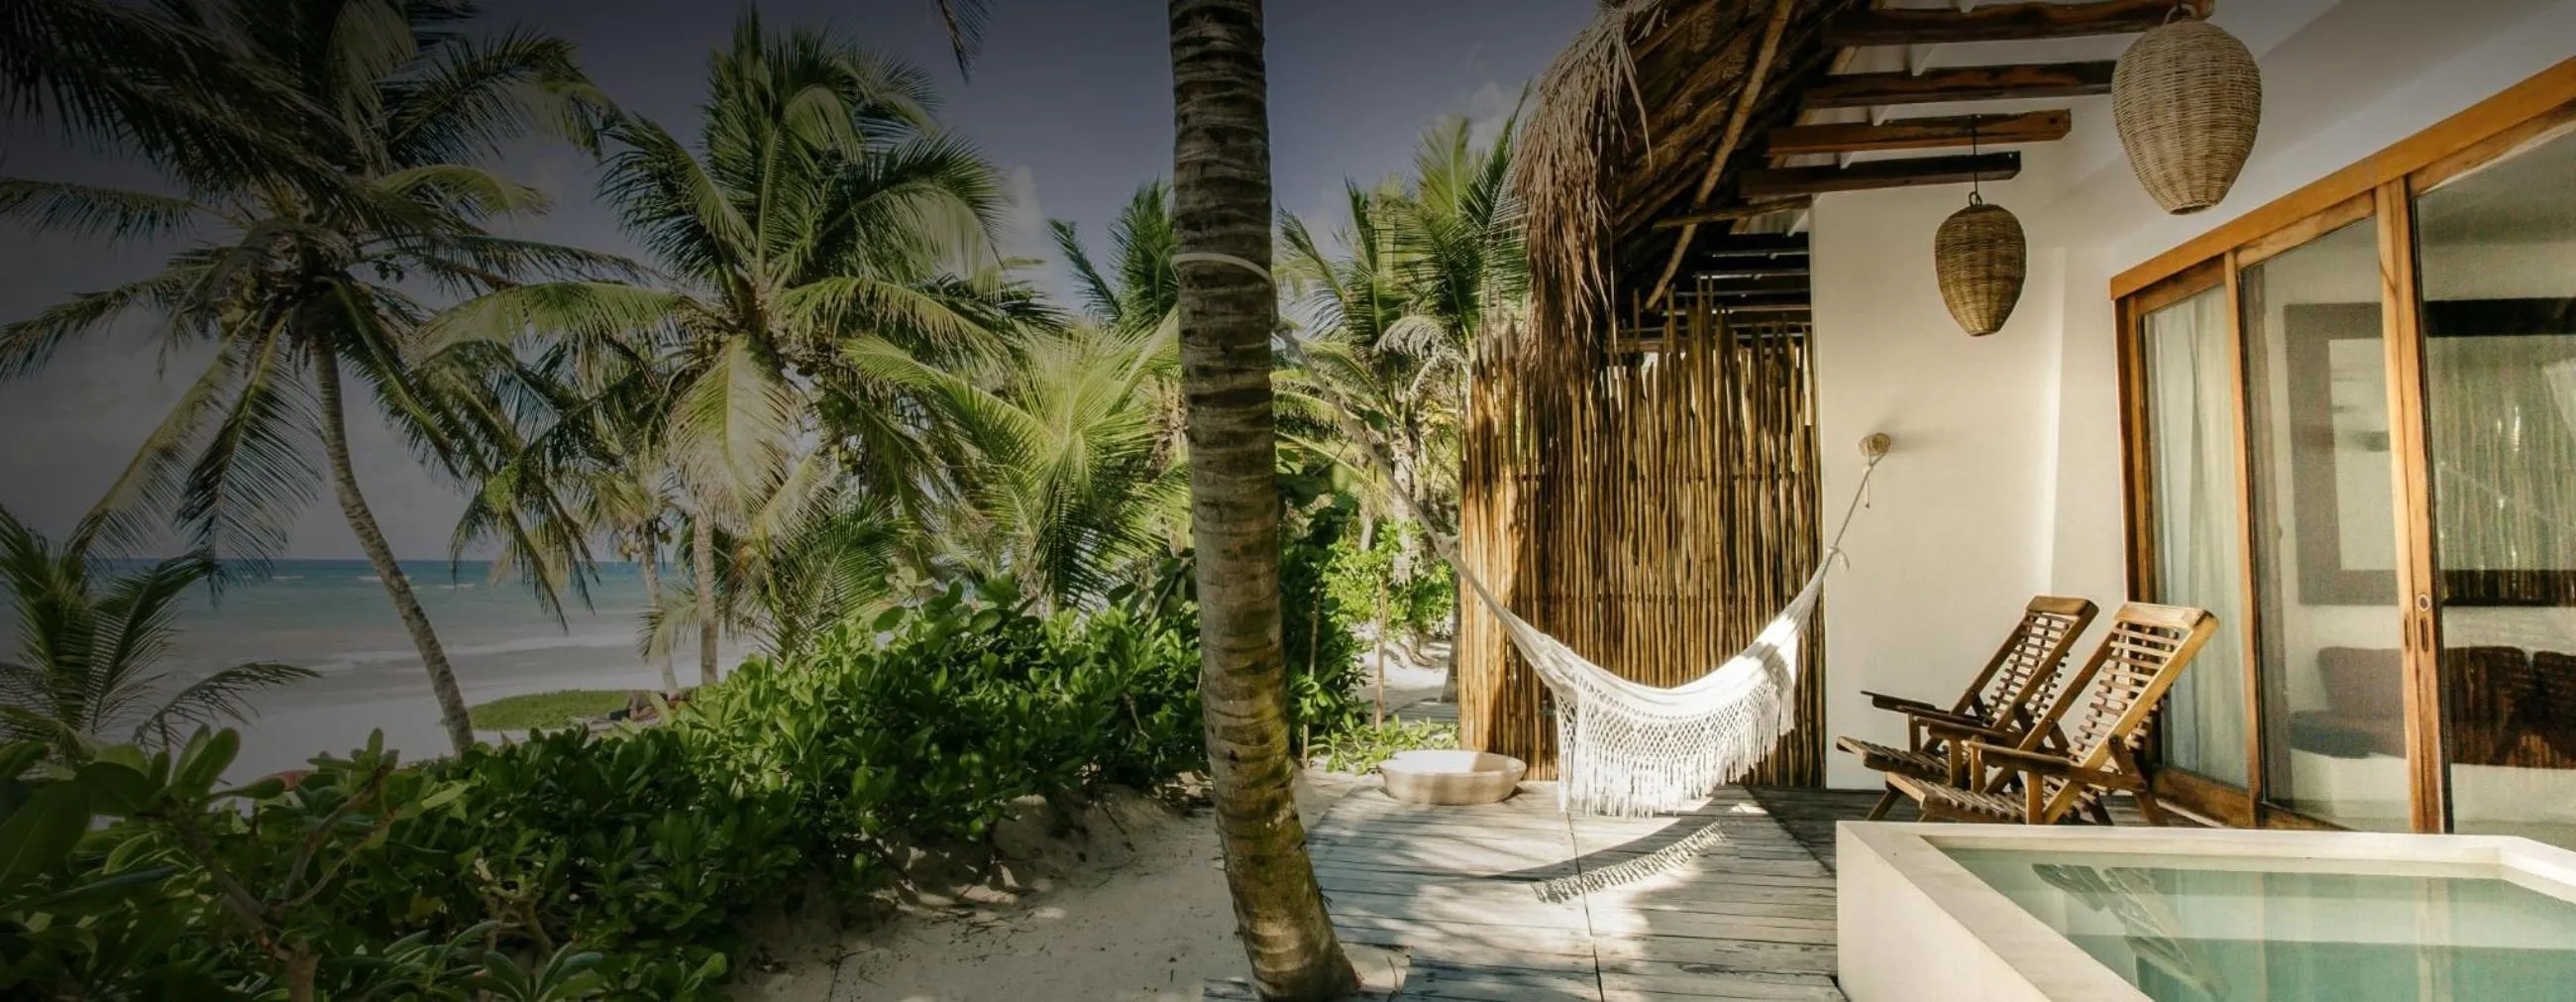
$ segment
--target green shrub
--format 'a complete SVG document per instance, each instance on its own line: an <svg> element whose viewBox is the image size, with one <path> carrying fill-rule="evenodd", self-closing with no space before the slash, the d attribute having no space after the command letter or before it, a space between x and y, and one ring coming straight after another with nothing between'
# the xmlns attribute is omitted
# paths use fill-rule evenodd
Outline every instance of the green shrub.
<svg viewBox="0 0 2576 1002"><path fill-rule="evenodd" d="M622 690L582 690L577 689L536 693L502 698L471 707L469 712L475 729L485 731L531 731L569 726L626 708L632 694Z"/></svg>
<svg viewBox="0 0 2576 1002"><path fill-rule="evenodd" d="M316 761L308 775L216 791L236 741L229 732L201 736L175 757L114 748L84 767L39 766L41 747L0 748L0 834L34 849L0 862L0 996L283 998L287 979L309 978L319 997L410 999L717 999L744 919L822 873L845 893L875 886L902 845L983 842L1017 799L1078 794L1104 783L1144 786L1205 765L1195 615L1177 559L1150 585L1119 595L1110 608L1040 617L1007 581L958 586L867 621L839 623L788 663L756 659L679 710L666 726L595 735L576 728L410 768L379 746ZM1326 509L1291 540L1285 555L1290 616L1292 725L1319 738L1342 735L1359 716L1352 642L1343 613L1323 595L1325 570L1346 511Z"/></svg>
<svg viewBox="0 0 2576 1002"><path fill-rule="evenodd" d="M660 727L602 739L583 730L556 731L506 747L480 747L430 770L465 783L459 811L421 833L421 839L443 847L461 884L445 891L450 901L480 902L479 914L508 921L543 950L565 943L608 944L652 953L728 945L733 924L753 908L776 899L805 866L806 848L789 799L775 793L741 789L716 779L677 734Z"/></svg>
<svg viewBox="0 0 2576 1002"><path fill-rule="evenodd" d="M146 757L134 748L110 748L79 768L26 768L41 751L34 744L0 748L0 831L13 849L0 869L0 997L264 999L290 997L557 1002L601 998L712 999L727 964L720 954L640 949L626 942L551 945L545 924L510 914L485 915L457 872L453 835L484 833L472 797L481 779L473 769L404 769L379 740L345 758L325 758L292 783L274 778L237 789L214 789L238 744L232 732L199 733L182 751ZM559 897L532 911L582 911L597 900L642 897L631 888L602 888L598 898Z"/></svg>
<svg viewBox="0 0 2576 1002"><path fill-rule="evenodd" d="M710 769L746 796L782 796L814 845L844 877L865 878L900 845L925 842L980 843L1020 797L1060 797L1106 781L1146 783L1200 763L1195 646L1179 620L1147 620L1113 608L1084 618L1035 616L1009 581L993 581L971 590L962 584L866 623L845 623L818 638L806 654L788 663L756 658L676 715L673 728Z"/></svg>
<svg viewBox="0 0 2576 1002"><path fill-rule="evenodd" d="M1342 732L1320 744L1315 758L1328 771L1351 773L1368 773L1401 752L1430 749L1457 749L1458 745L1457 727L1451 724L1429 722L1409 723L1391 720L1381 725L1361 725Z"/></svg>

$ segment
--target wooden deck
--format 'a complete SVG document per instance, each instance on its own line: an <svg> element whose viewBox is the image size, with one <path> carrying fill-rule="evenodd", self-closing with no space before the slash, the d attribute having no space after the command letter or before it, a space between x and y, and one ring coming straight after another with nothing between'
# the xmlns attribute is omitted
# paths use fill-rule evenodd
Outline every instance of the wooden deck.
<svg viewBox="0 0 2576 1002"><path fill-rule="evenodd" d="M1372 786L1352 792L1329 810L1309 836L1336 928L1348 942L1401 949L1410 955L1409 975L1400 998L1462 1002L1665 1002L1723 1000L1841 1000L1834 982L1834 881L1828 868L1773 818L1752 794L1733 789L1692 815L1632 820L1563 817L1557 813L1551 784L1531 783L1513 801L1488 807L1428 808L1399 804ZM1536 893L1539 882L1618 864L1692 833L1712 819L1722 822L1725 838L1678 871L1552 904ZM1242 983L1211 983L1208 999L1252 999Z"/></svg>

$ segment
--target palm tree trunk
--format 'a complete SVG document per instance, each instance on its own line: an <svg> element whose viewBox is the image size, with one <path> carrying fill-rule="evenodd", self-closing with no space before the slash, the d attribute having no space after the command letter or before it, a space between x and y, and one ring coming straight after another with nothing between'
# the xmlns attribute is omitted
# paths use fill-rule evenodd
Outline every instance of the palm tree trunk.
<svg viewBox="0 0 2576 1002"><path fill-rule="evenodd" d="M699 661L701 686L711 686L719 681L717 644L719 632L714 557L715 544L712 521L702 510L693 520L692 569L695 602L699 628Z"/></svg>
<svg viewBox="0 0 2576 1002"><path fill-rule="evenodd" d="M649 609L659 610L662 602L659 569L658 539L648 534L642 544L640 568ZM677 679L673 653L669 644L661 642L659 655L662 691L666 695L677 692L680 687Z"/></svg>
<svg viewBox="0 0 2576 1002"><path fill-rule="evenodd" d="M337 500L373 570L387 593L421 657L454 751L460 755L475 744L468 708L452 668L428 618L390 548L361 491L351 463L341 383L335 352L326 343L315 348L314 365L328 465Z"/></svg>
<svg viewBox="0 0 2576 1002"><path fill-rule="evenodd" d="M1181 283L1181 333L1203 657L1201 682L1213 792L1234 910L1258 991L1265 999L1320 1000L1343 997L1357 981L1328 920L1294 801L1295 764L1289 752L1286 675L1281 642L1280 497L1277 489L1270 340L1276 318L1275 290L1265 271L1271 258L1272 218L1261 0L1171 0L1169 10L1176 106L1176 229Z"/></svg>

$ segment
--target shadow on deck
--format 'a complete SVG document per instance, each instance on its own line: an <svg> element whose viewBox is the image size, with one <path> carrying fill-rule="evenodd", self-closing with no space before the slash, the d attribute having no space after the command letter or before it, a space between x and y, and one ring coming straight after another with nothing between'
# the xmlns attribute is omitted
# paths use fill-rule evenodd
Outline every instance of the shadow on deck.
<svg viewBox="0 0 2576 1002"><path fill-rule="evenodd" d="M1411 957L1406 987L1396 998L1463 1002L1680 1002L1684 1000L1842 1000L1835 982L1834 825L1864 817L1878 796L1871 792L1735 787L1689 814L1644 819L1570 818L1557 814L1553 784L1528 783L1514 800L1491 806L1430 808L1399 804L1373 785L1359 787L1329 809L1308 835L1335 928L1346 942L1401 950ZM1541 899L1538 884L1619 865L1688 837L1714 819L1725 836L1670 873L1556 902ZM1205 987L1206 1000L1255 999L1242 982L1213 982ZM2125 800L2112 808L2116 824L2143 823ZM1886 821L1916 821L1911 805L1899 804Z"/></svg>
<svg viewBox="0 0 2576 1002"><path fill-rule="evenodd" d="M1606 1000L1835 1000L1833 875L1749 793L1732 789L1690 814L1643 819L1570 818L1558 815L1551 784L1531 783L1512 802L1484 807L1424 808L1396 803L1373 786L1357 789L1331 808L1309 833L1317 868L1338 933L1348 942L1405 950L1412 961L1402 998L1470 1002L1602 1002ZM1725 836L1671 873L1554 902L1541 899L1539 883L1618 865L1688 837L1714 819ZM1208 999L1249 999L1246 985L1209 984Z"/></svg>

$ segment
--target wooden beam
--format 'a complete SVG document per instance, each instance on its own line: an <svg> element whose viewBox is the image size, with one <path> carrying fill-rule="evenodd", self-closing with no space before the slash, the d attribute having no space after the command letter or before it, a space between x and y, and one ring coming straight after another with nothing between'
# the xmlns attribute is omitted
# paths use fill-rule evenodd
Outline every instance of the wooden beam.
<svg viewBox="0 0 2576 1002"><path fill-rule="evenodd" d="M1778 212L1803 210L1811 206L1811 201L1804 199L1787 199L1757 204L1732 206L1661 219L1651 224L1651 229L1667 229L1711 223L1739 221Z"/></svg>
<svg viewBox="0 0 2576 1002"><path fill-rule="evenodd" d="M1693 199L1693 210L1705 207L1746 131L1752 116L1768 86L1775 59L1788 26L1798 6L1798 0L1777 0L1756 57L1746 75L1741 79L1732 114ZM1670 257L1645 301L1650 305L1660 302L1668 291L1699 225L1686 223Z"/></svg>
<svg viewBox="0 0 2576 1002"><path fill-rule="evenodd" d="M1803 234L1744 234L1724 236L1701 242L1694 252L1705 258L1770 258L1788 255L1804 256L1810 253L1811 240Z"/></svg>
<svg viewBox="0 0 2576 1002"><path fill-rule="evenodd" d="M1870 161L1844 167L1790 168L1747 171L1741 176L1741 187L1746 195L1807 195L1877 189L2006 180L2017 176L2021 168L2021 154L2009 152L1980 155Z"/></svg>
<svg viewBox="0 0 2576 1002"><path fill-rule="evenodd" d="M1693 281L1677 286L1671 294L1675 299L1685 299L1696 296L1704 289L1709 296L1724 299L1753 295L1786 294L1806 294L1812 286L1806 269L1758 274L1752 274L1710 269L1692 275ZM1705 280L1705 287L1697 280Z"/></svg>
<svg viewBox="0 0 2576 1002"><path fill-rule="evenodd" d="M1769 134L1768 152L1774 156L1893 151L2049 142L2065 138L2071 131L2072 111L2052 110L2016 115L1979 115L1898 120L1879 125L1852 123L1802 125L1777 129Z"/></svg>
<svg viewBox="0 0 2576 1002"><path fill-rule="evenodd" d="M1835 18L1825 32L1826 45L1839 47L1897 45L1923 45L2060 38L2137 33L2162 25L2179 5L2175 0L2102 0L2080 4L2030 2L1995 5L1971 10L1886 8L1850 11Z"/></svg>
<svg viewBox="0 0 2576 1002"><path fill-rule="evenodd" d="M1807 93L1806 107L1810 109L1854 108L1892 105L2104 95L2109 93L2117 61L1942 68L1919 74L1900 72L1833 75Z"/></svg>

